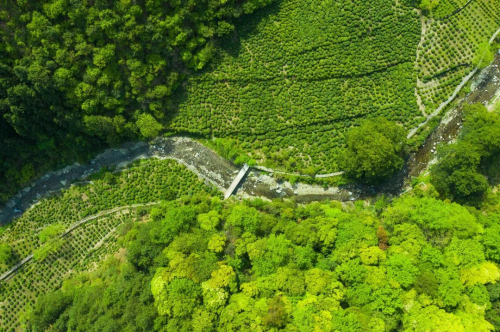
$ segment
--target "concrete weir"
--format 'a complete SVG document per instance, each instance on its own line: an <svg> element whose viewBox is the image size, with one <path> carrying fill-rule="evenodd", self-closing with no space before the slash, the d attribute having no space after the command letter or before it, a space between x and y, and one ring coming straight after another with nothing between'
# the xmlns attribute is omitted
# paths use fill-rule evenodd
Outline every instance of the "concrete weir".
<svg viewBox="0 0 500 332"><path fill-rule="evenodd" d="M224 197L225 200L229 198L233 193L238 185L244 177L247 172L248 172L249 168L250 167L246 164L244 164L244 165L241 169L236 177L233 181L230 186L226 191Z"/></svg>

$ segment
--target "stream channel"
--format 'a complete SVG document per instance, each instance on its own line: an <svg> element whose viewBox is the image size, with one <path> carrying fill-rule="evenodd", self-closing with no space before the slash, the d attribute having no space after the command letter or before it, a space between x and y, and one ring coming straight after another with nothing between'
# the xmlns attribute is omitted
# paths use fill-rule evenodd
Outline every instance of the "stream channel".
<svg viewBox="0 0 500 332"><path fill-rule="evenodd" d="M434 161L437 144L446 144L456 139L462 126L462 104L482 102L489 107L490 100L500 100L500 56L497 56L493 64L481 71L472 82L472 91L456 103L457 106L446 114L440 124L427 139L417 152L408 157L403 169L383 184L377 187L353 185L325 188L321 186L298 183L293 185L285 181L277 181L272 175L251 168L234 193L237 198L261 197L267 199L292 198L301 203L331 199L343 201L351 201L370 198L382 193L395 197L409 188L409 179L420 174ZM217 187L223 192L228 188L240 169L214 152L214 151L187 137L171 137L169 138L158 138L149 143L142 142L126 143L117 148L109 149L98 155L87 164L82 165L77 163L60 170L48 173L21 190L0 208L0 225L5 225L20 215L41 199L64 188L68 188L72 183L83 181L90 175L97 172L103 167L115 167L119 169L125 167L135 160L150 158L173 159L185 165L207 182Z"/></svg>

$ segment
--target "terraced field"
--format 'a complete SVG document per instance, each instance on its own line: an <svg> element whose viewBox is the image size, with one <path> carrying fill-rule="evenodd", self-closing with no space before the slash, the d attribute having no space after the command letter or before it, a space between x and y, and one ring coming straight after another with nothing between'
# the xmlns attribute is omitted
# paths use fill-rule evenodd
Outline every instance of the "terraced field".
<svg viewBox="0 0 500 332"><path fill-rule="evenodd" d="M477 54L479 45L488 42L493 35L500 27L500 0L473 0L461 11L446 19L441 18L453 12L452 7L456 9L464 5L467 1L442 1L436 9L434 15L422 18L424 33L417 52L418 88L418 93L422 99L425 112L430 113L442 102L448 98L464 77L474 69L473 60Z"/></svg>
<svg viewBox="0 0 500 332"><path fill-rule="evenodd" d="M232 139L255 159L268 165L306 173L325 173L338 171L337 159L344 146L344 134L363 119L381 116L399 123L409 130L414 128L451 96L460 83L474 68L473 59L477 56L479 45L486 43L500 26L500 0L442 0L432 12L420 12L413 8L408 1L328 1L324 2L284 0L241 23L244 27L239 34L224 41L222 53L209 68L190 79L174 105L170 128L176 132Z"/></svg>
<svg viewBox="0 0 500 332"><path fill-rule="evenodd" d="M12 279L2 283L2 289L0 301L4 303L0 308L2 319L0 324L2 331L12 331L23 327L23 312L35 303L36 298L40 295L61 287L64 280L79 272L91 270L109 254L114 254L119 250L116 242L117 228L124 227L126 223L137 219L136 209L124 211L113 215L97 219L88 224L77 229L66 237L63 244L56 253L51 254L43 261L31 261L25 268L20 270Z"/></svg>
<svg viewBox="0 0 500 332"><path fill-rule="evenodd" d="M416 78L414 68L416 48L420 40L420 21L416 10L399 2L391 2L380 0L360 1L314 1L284 0L241 23L242 31L238 36L224 42L221 55L208 69L190 79L185 88L185 94L178 98L174 117L170 126L176 131L235 139L240 146L260 160L266 160L269 166L288 164L291 169L302 171L313 166L313 171L326 173L338 170L336 159L344 144L344 133L363 118L383 116L410 128L422 121L414 93Z"/></svg>
<svg viewBox="0 0 500 332"><path fill-rule="evenodd" d="M209 193L217 195L217 190L207 185L184 166L172 160L150 159L146 161L136 161L129 169L116 173L104 172L94 177L91 182L77 185L65 190L59 195L43 200L16 220L0 234L0 243L8 243L12 249L14 258L10 265L0 266L0 276L30 254L35 253L35 258L28 262L18 273L2 282L0 289L0 331L14 331L22 328L23 316L28 304L33 304L36 298L40 294L60 287L64 279L76 272L90 269L106 255L117 251L116 236L128 222L141 219L143 207L117 209L108 214L102 212L117 207L125 207L131 205L147 205L152 202L176 199L182 196ZM44 231L55 225L60 225L62 230L67 230L81 220L102 213L101 217L91 219L60 239L61 232L49 241L42 241Z"/></svg>

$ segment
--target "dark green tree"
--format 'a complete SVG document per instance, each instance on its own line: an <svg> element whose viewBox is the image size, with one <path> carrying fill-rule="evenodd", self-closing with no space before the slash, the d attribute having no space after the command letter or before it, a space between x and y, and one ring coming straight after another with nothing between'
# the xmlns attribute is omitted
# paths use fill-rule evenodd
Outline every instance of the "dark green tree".
<svg viewBox="0 0 500 332"><path fill-rule="evenodd" d="M403 127L397 125L384 119L380 118L370 121L366 121L360 126L351 130L347 136L347 148L341 160L341 166L348 176L357 180L370 183L375 183L388 178L403 166L404 162L404 150L406 142L406 133Z"/></svg>

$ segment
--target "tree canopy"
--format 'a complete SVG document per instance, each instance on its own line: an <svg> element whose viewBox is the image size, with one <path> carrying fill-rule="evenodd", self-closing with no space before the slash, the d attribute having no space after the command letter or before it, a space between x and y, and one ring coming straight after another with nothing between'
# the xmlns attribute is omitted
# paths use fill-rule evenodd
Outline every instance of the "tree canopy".
<svg viewBox="0 0 500 332"><path fill-rule="evenodd" d="M451 198L464 204L475 205L481 204L486 196L490 184L498 184L498 171L500 164L498 156L500 152L500 115L496 112L489 112L482 104L464 105L464 121L462 133L457 142L439 148L438 153L439 162L431 170L431 181L443 198Z"/></svg>
<svg viewBox="0 0 500 332"><path fill-rule="evenodd" d="M97 270L80 274L65 281L59 290L40 297L29 319L35 331L43 331L49 326L59 331L92 331L115 330L154 331L347 331L468 331L489 332L500 326L496 313L500 305L500 291L497 285L500 275L497 239L500 219L491 209L477 213L458 204L438 200L432 196L410 194L396 200L381 210L374 204L343 205L335 201L300 205L290 201L264 202L260 200L222 203L219 199L199 195L165 203L151 210L149 222L136 223L120 242L127 248L126 260L111 255Z"/></svg>
<svg viewBox="0 0 500 332"><path fill-rule="evenodd" d="M404 150L406 142L406 133L403 127L397 125L382 118L372 120L368 120L360 126L350 130L347 136L347 147L341 164L343 169L350 177L367 182L373 183L387 178L402 167L404 160Z"/></svg>

